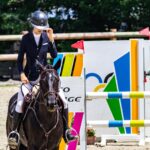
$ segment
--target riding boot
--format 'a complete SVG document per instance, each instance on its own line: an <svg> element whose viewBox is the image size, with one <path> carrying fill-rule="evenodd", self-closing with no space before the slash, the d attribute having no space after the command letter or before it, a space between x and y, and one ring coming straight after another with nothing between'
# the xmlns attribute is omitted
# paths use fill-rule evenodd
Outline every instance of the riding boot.
<svg viewBox="0 0 150 150"><path fill-rule="evenodd" d="M63 120L64 128L63 137L65 142L68 143L70 142L78 139L78 136L75 136L70 133L70 130L68 126L68 108L66 109L64 109L63 116Z"/></svg>
<svg viewBox="0 0 150 150"><path fill-rule="evenodd" d="M22 119L22 113L19 113L15 111L13 117L13 123L12 127L13 125L12 130L9 134L8 137L8 144L10 147L10 148L14 149L18 146L20 138L20 136L18 132L19 129L17 128L20 128L20 124Z"/></svg>

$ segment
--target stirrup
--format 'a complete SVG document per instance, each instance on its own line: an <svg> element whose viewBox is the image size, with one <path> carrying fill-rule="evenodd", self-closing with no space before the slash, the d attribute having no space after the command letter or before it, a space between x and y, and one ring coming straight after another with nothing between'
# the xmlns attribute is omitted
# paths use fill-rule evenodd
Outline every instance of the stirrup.
<svg viewBox="0 0 150 150"><path fill-rule="evenodd" d="M67 129L65 133L65 138L66 138L68 144L68 142L74 141L77 140L79 137L77 131L73 128ZM75 136L77 136L77 139L71 140L71 141L69 141L68 137L67 137L67 133L71 131L74 131L76 135ZM74 135L73 136L74 136Z"/></svg>
<svg viewBox="0 0 150 150"><path fill-rule="evenodd" d="M8 138L8 144L11 149L17 149L15 148L19 145L20 137L19 133L17 131L13 131L9 133ZM14 137L13 135L14 133ZM11 136L12 136L12 137L11 138Z"/></svg>

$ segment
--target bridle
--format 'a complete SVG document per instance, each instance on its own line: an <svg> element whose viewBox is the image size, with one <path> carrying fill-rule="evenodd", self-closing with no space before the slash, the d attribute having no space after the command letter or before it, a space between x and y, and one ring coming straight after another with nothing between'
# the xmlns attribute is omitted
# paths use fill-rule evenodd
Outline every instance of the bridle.
<svg viewBox="0 0 150 150"><path fill-rule="evenodd" d="M58 124L60 116L59 118L60 113L59 115L59 108L60 110L59 106L57 110L56 108L56 122L52 128L50 130L46 131L46 128L45 130L44 126L40 121L37 115L37 113L35 107L36 103L39 103L39 105L41 104L45 104L43 103L38 102L37 98L38 98L38 97L42 91L41 92L41 87L37 97L35 99L35 101L33 106L34 107L30 106L27 108L33 111L33 112L37 122L44 133L46 139L45 139L44 143L41 147L44 145L46 146L46 149L44 150L48 150L48 138L50 134L51 134L53 130L55 130ZM55 93L57 99L57 96L59 96L58 92L60 91L49 91L48 89L48 91L42 94L43 95L42 97L44 98L48 96L49 95L54 95ZM55 70L53 69L46 69L41 73L40 77L41 77L46 73L51 72L55 72ZM59 81L59 77L54 73L53 74L54 76L57 81ZM42 80L41 78L40 80Z"/></svg>
<svg viewBox="0 0 150 150"><path fill-rule="evenodd" d="M53 79L54 77L56 82L60 82L60 78L59 77L56 73L55 69L47 69L43 71L40 76L42 81L43 79L46 75L48 73L52 73ZM58 92L59 94L59 88L60 84L57 88L57 91L56 88L55 90L53 86L53 90L49 91L51 90L48 90L44 93L42 94L44 99L46 97L49 95L52 96L55 95L56 99L59 95Z"/></svg>
<svg viewBox="0 0 150 150"><path fill-rule="evenodd" d="M45 70L41 72L40 76L44 76L42 75L46 73L50 72L48 73L52 72L56 72L56 70L52 68L50 69L43 69ZM58 76L55 74L53 74L56 79L59 80L59 76Z"/></svg>

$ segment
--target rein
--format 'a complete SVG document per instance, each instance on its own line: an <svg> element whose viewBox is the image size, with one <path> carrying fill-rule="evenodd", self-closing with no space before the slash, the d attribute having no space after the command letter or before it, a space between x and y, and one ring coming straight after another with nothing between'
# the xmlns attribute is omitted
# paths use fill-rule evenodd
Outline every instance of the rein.
<svg viewBox="0 0 150 150"><path fill-rule="evenodd" d="M50 95L57 94L58 96L58 92L52 91L54 92L48 91L44 94L43 98L44 97L45 99L46 96L50 94Z"/></svg>
<svg viewBox="0 0 150 150"><path fill-rule="evenodd" d="M59 109L57 109L56 122L52 128L50 130L46 131L46 128L45 130L44 126L40 121L37 115L37 113L35 109L35 106L37 102L40 106L40 104L45 104L43 103L39 103L41 102L37 101L38 95L39 97L40 92L39 92L36 97L34 101L31 102L24 116L23 120L26 118L27 114L27 113L29 109L33 111L35 117L37 122L42 130L43 130L46 140L45 139L44 145L46 145L46 149L44 150L48 150L48 138L51 133L54 129L56 129L57 126L59 121L59 117L60 113L59 115ZM31 105L34 103L33 108ZM49 92L46 92L47 95Z"/></svg>
<svg viewBox="0 0 150 150"><path fill-rule="evenodd" d="M48 150L48 138L51 133L54 129L56 129L57 126L59 121L59 110L57 109L56 123L54 124L56 125L52 126L54 127L49 130L47 132L45 128L44 127L44 126L39 120L37 116L37 114L35 110L35 108L34 110L32 106L31 108L28 108L32 110L36 119L36 120L40 127L43 131L45 135L46 141L45 139L46 150Z"/></svg>

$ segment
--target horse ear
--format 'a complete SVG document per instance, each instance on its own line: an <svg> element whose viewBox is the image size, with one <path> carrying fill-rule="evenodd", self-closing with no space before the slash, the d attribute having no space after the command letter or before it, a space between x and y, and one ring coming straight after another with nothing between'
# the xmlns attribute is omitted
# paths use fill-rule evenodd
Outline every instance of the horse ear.
<svg viewBox="0 0 150 150"><path fill-rule="evenodd" d="M59 59L53 67L56 71L60 68L61 64L61 59Z"/></svg>

